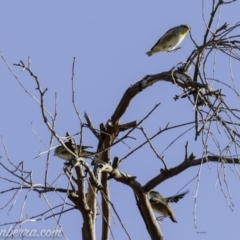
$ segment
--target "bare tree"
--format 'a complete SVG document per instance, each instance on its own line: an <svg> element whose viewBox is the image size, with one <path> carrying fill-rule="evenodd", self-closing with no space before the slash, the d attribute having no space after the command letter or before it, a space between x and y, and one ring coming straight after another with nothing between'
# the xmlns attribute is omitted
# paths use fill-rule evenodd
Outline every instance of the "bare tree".
<svg viewBox="0 0 240 240"><path fill-rule="evenodd" d="M230 60L240 61L240 35L236 33L240 27L239 22L232 26L226 22L221 26L213 27L213 22L217 20L218 12L220 8L230 4L234 5L234 1L212 0L212 11L208 20L203 18L206 28L201 45L197 44L190 31L191 39L195 46L188 58L177 66L174 66L169 70L153 75L147 75L126 90L112 116L98 127L94 126L88 114L84 113L84 119L80 114L75 103L74 76L75 58L72 67L72 103L79 120L80 128L77 135L67 133L64 141L55 130L55 126L57 118L57 107L55 103L55 112L51 113L46 107L45 100L48 89L43 89L37 74L31 69L30 58L28 64L22 61L13 65L25 70L24 74L29 73L36 85L38 97L30 95L39 105L43 121L50 134L50 139L47 154L44 182L37 184L33 180L31 171L27 171L22 161L16 166L9 158L7 152L0 163L2 170L6 173L6 177L1 177L1 180L7 182L9 186L0 194L12 194L11 200L5 206L9 204L22 192L26 192L25 199L33 192L37 192L44 200L48 202L47 192L61 196L62 202L57 206L49 206L49 210L32 216L21 217L13 223L2 221L1 226L13 224L16 229L26 222L46 220L53 217L59 225L62 214L72 210L80 212L83 220L82 231L82 239L96 239L97 196L101 196L100 214L102 219L102 225L101 240L110 239L111 213L111 207L121 221L110 199L109 179L112 179L129 187L135 196L136 202L151 239L163 239L163 234L158 222L154 216L148 197L149 192L164 181L177 175L189 168L211 162L218 163L222 166L239 164L239 159L238 153L240 137L239 128L239 94L235 86L234 80L231 76L232 85L214 78L209 78L207 73L209 61L220 51ZM179 101L187 98L194 108L194 117L191 121L172 126L168 124L150 136L144 128L145 120L151 118L153 112L158 108L159 102L141 119L133 119L129 123L119 124L121 119L134 97L155 84L163 81L174 85L182 91L182 95L176 95L174 99ZM188 142L186 142L184 159L174 167L168 168L169 159L165 159L162 154L158 154L152 141L164 133L175 129L179 129L183 132L169 144L169 148L174 148L174 143L187 132L194 131L195 140L202 143L202 156L197 158L193 152L189 154ZM134 158L134 153L144 146L147 144L162 164L162 168L159 174L150 178L143 186L130 172L121 172L120 167L123 160ZM58 180L54 183L48 182L50 152L53 148L53 139L56 139L63 148L66 154L72 156L64 168L64 173L69 182L68 186L58 187ZM136 140L139 145L122 158L111 156L110 152L112 147L131 138L134 131L140 131L145 141ZM94 135L98 143L95 151L85 156L74 146L78 145L82 146L84 129ZM231 94L235 94L238 101L230 104L224 92L227 88L231 89ZM209 148L209 142L213 142L218 150L218 155ZM31 94L19 80L18 76L14 76L27 94ZM220 184L226 184L224 178L224 169L222 172L223 178L219 177ZM223 137L229 140L224 146L219 139ZM128 238L131 239L130 235L123 224L122 225ZM92 166L87 163L86 158L92 159ZM222 191L225 196L231 198L230 193ZM2 59L8 63L1 52ZM233 172L239 177L238 170ZM216 83L213 88L210 83ZM196 178L201 174L198 172ZM76 135L79 137L77 142Z"/></svg>

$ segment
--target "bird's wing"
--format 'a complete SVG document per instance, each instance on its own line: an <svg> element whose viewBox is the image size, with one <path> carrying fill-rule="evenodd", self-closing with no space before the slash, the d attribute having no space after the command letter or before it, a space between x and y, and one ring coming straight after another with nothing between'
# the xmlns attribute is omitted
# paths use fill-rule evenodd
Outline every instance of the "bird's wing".
<svg viewBox="0 0 240 240"><path fill-rule="evenodd" d="M70 143L72 142L65 142L65 144L69 150L71 150L73 152L78 151L76 152L77 154L80 150L79 148L80 146L79 145L75 146L77 145ZM81 148L81 152L84 152L82 151L86 152L85 149L90 148L94 148L91 146L83 146L82 144ZM67 152L67 150L64 151Z"/></svg>
<svg viewBox="0 0 240 240"><path fill-rule="evenodd" d="M157 198L151 198L149 201L152 206L161 204L165 205L165 203L159 199Z"/></svg>
<svg viewBox="0 0 240 240"><path fill-rule="evenodd" d="M172 27L174 28L169 29L164 35L168 33L177 27Z"/></svg>
<svg viewBox="0 0 240 240"><path fill-rule="evenodd" d="M158 47L158 45L160 42L162 38L162 36L151 49L150 51L152 51L157 45Z"/></svg>
<svg viewBox="0 0 240 240"><path fill-rule="evenodd" d="M169 29L157 42L151 49L151 52L157 45L158 47L158 45L162 39L163 37L164 36L175 28L176 27Z"/></svg>
<svg viewBox="0 0 240 240"><path fill-rule="evenodd" d="M165 203L163 201L163 199L164 199L160 193L156 192L153 192L155 193L155 196L152 196L149 200L151 204Z"/></svg>
<svg viewBox="0 0 240 240"><path fill-rule="evenodd" d="M75 151L75 144L73 144L70 142L65 142L66 147L73 152ZM67 150L63 150L66 151L67 153Z"/></svg>
<svg viewBox="0 0 240 240"><path fill-rule="evenodd" d="M82 146L82 149L93 148L92 146Z"/></svg>
<svg viewBox="0 0 240 240"><path fill-rule="evenodd" d="M189 191L188 189L187 191L177 195L170 197L166 198L167 202L175 202L176 203L186 195Z"/></svg>

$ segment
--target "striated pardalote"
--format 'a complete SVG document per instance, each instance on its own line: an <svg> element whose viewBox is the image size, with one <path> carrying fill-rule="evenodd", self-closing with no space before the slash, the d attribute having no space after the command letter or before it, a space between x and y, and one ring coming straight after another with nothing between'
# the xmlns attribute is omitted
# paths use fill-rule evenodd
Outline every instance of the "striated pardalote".
<svg viewBox="0 0 240 240"><path fill-rule="evenodd" d="M174 202L176 203L185 196L188 192L189 191L184 192L180 194L165 198L158 192L156 191L151 191L149 194L149 201L153 210L158 213L166 217L169 217L173 222L177 222L176 217L175 219L174 213L171 207L168 203L170 202Z"/></svg>
<svg viewBox="0 0 240 240"><path fill-rule="evenodd" d="M187 25L182 25L172 28L165 33L157 42L151 49L150 51L146 53L148 56L152 56L154 54L159 52L163 52L167 51L168 52L174 50L183 40L187 34L190 30L190 27Z"/></svg>

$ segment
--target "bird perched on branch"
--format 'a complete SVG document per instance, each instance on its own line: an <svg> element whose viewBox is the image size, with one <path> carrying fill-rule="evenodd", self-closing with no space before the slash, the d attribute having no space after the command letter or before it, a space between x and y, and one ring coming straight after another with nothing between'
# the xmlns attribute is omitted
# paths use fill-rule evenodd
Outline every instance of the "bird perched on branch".
<svg viewBox="0 0 240 240"><path fill-rule="evenodd" d="M187 34L190 30L190 27L187 25L182 25L172 28L165 33L151 49L150 51L146 53L148 56L152 56L154 54L158 52L162 52L166 51L168 52L174 50L183 40Z"/></svg>
<svg viewBox="0 0 240 240"><path fill-rule="evenodd" d="M93 147L87 146L81 146L81 149L79 145L72 144L68 142L65 142L66 147L74 153L80 157L87 157L94 154L93 152L87 151L86 150L87 148L91 148ZM56 156L64 160L70 160L74 158L72 154L71 154L61 145L55 149L54 156Z"/></svg>
<svg viewBox="0 0 240 240"><path fill-rule="evenodd" d="M177 222L177 221L174 215L173 211L171 207L168 203L170 202L174 202L176 203L185 196L188 192L188 191L182 193L171 197L165 198L158 192L156 191L151 191L149 194L149 201L153 210L158 213L166 217L169 217L173 222Z"/></svg>

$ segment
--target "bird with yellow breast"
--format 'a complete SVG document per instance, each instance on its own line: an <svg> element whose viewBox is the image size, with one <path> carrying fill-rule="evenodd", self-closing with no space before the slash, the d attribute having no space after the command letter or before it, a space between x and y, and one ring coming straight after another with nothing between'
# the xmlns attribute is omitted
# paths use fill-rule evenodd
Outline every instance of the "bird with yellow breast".
<svg viewBox="0 0 240 240"><path fill-rule="evenodd" d="M189 31L190 31L190 27L187 25L182 25L172 28L165 33L151 49L150 51L146 53L149 56L151 56L156 53L161 52L168 52L172 51L177 48L177 47L183 40L186 36Z"/></svg>

